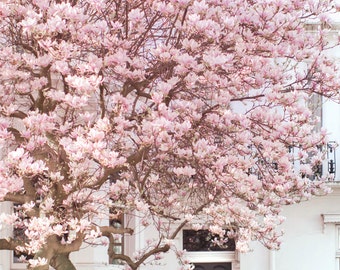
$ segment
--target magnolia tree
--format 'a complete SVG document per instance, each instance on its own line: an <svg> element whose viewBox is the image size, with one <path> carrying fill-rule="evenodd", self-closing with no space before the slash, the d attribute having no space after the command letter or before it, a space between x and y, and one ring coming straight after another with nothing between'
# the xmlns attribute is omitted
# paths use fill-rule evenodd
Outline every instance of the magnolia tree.
<svg viewBox="0 0 340 270"><path fill-rule="evenodd" d="M132 257L108 250L112 258L122 260L128 269L136 269L164 252L175 249L172 241L184 226L209 230L224 240L234 238L238 250L247 251L249 241L258 240L269 248L278 248L280 243L277 227L283 220L280 214L282 205L296 203L313 195L325 192L322 178L311 177L322 160L322 147L326 142L325 132L314 128L316 121L308 101L312 94L336 99L340 87L339 72L325 52L337 44L326 42L332 22L330 15L337 8L327 1L245 0L226 1L212 0L3 0L0 4L0 138L1 152L0 175L0 201L13 202L16 212L1 215L2 226L11 226L25 234L0 239L0 249L8 249L27 257L30 269L75 269L68 255L78 250L83 242L108 243L121 235L134 233L132 227L117 228L101 225L100 220L124 214L137 215L141 226L152 226L156 236ZM306 27L309 21L318 22L312 34Z"/></svg>

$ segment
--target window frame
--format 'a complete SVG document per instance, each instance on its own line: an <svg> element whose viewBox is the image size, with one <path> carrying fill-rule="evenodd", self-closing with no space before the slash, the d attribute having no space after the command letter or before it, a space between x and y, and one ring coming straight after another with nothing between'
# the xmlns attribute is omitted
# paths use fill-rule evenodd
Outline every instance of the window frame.
<svg viewBox="0 0 340 270"><path fill-rule="evenodd" d="M336 249L335 253L336 265L336 270L340 270L340 225L338 222L336 225L335 223L336 237Z"/></svg>
<svg viewBox="0 0 340 270"><path fill-rule="evenodd" d="M231 269L234 270L240 270L240 262L239 254L236 250L234 251L186 251L185 253L185 257L189 262L194 264L197 263L231 263ZM193 228L184 228L181 233L180 236L180 245L181 249L183 249L184 243L183 232L186 230L190 230Z"/></svg>
<svg viewBox="0 0 340 270"><path fill-rule="evenodd" d="M113 213L114 209L112 208L108 211L110 211L109 225L114 227L117 228L119 228L114 226L113 226L113 222L116 221L121 221L116 223L120 223L120 227L123 228L124 228L126 222L125 217L125 215L123 211L122 212L118 214L118 218L111 218L111 214ZM121 251L121 253L118 253L124 255L125 253L125 238L123 233L119 242L115 242L115 241L109 243L110 247L109 248L110 251L111 245L114 252L115 248L116 247L120 247ZM108 264L114 266L118 266L122 264L118 262L114 262L114 258L113 260L108 252Z"/></svg>
<svg viewBox="0 0 340 270"><path fill-rule="evenodd" d="M15 256L14 252L16 251L11 250L10 253L10 266L11 270L16 270L27 269L27 267L28 263L24 262L15 262ZM15 203L12 203L10 208L10 212L13 213L15 213ZM15 228L14 229L12 225L10 235L13 236Z"/></svg>

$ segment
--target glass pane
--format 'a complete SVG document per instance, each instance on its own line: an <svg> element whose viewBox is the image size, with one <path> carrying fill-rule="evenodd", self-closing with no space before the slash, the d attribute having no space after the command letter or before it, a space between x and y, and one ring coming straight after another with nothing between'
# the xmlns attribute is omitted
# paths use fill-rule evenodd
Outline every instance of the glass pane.
<svg viewBox="0 0 340 270"><path fill-rule="evenodd" d="M115 228L121 228L122 226L122 224L120 220L114 219L112 220L111 221L111 226L113 226Z"/></svg>
<svg viewBox="0 0 340 270"><path fill-rule="evenodd" d="M218 236L214 235L210 232L207 230L197 230L199 231L191 230L183 230L183 249L187 250L188 251L235 251L235 243L234 239L227 239L223 246L219 246L214 243L213 240L216 239L220 240Z"/></svg>
<svg viewBox="0 0 340 270"><path fill-rule="evenodd" d="M112 264L119 265L123 264L123 262L121 260L117 259L113 259L110 263Z"/></svg>
<svg viewBox="0 0 340 270"><path fill-rule="evenodd" d="M114 245L113 249L116 255L117 254L122 254L122 246L117 246L119 245L115 246Z"/></svg>
<svg viewBox="0 0 340 270"><path fill-rule="evenodd" d="M109 260L111 264L122 264L121 260L117 259L114 259L114 254L124 254L124 235L115 235L111 241L111 250L109 253ZM110 226L114 227L115 228L123 228L124 226L124 216L120 211L119 209L110 209L110 213L112 217L109 222L110 222Z"/></svg>
<svg viewBox="0 0 340 270"><path fill-rule="evenodd" d="M228 262L229 263L195 263L195 270L232 270L232 263Z"/></svg>

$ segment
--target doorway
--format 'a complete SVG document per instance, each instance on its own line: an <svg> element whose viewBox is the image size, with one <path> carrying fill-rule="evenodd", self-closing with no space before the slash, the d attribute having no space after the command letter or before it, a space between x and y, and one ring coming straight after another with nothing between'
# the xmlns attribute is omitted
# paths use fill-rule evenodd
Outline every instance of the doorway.
<svg viewBox="0 0 340 270"><path fill-rule="evenodd" d="M230 263L195 263L195 270L232 270L232 264Z"/></svg>

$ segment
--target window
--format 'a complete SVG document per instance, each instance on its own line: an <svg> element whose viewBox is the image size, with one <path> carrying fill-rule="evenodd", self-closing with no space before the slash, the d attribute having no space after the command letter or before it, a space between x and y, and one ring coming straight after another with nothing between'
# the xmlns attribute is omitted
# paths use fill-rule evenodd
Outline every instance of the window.
<svg viewBox="0 0 340 270"><path fill-rule="evenodd" d="M232 264L230 263L198 263L193 265L195 265L195 270L232 270Z"/></svg>
<svg viewBox="0 0 340 270"><path fill-rule="evenodd" d="M115 255L120 254L124 254L124 244L125 240L124 238L124 234L118 235L111 235L109 238L109 246L108 250L109 260L109 264L122 264L121 260L115 258ZM120 228L124 228L125 224L124 219L125 219L124 212L121 208L117 207L111 207L109 210L109 225L113 227L118 229ZM115 184L118 179L120 178L120 172L117 172L114 174L109 175L108 179L108 183L111 184Z"/></svg>
<svg viewBox="0 0 340 270"><path fill-rule="evenodd" d="M124 254L124 235L117 235L112 237L110 240L110 245L108 249L109 259L109 263L112 264L121 264L120 260L114 258L114 255L119 254ZM110 212L110 216L112 217L109 221L111 226L115 228L123 228L124 226L124 214L121 212L117 212L117 210L111 209Z"/></svg>
<svg viewBox="0 0 340 270"><path fill-rule="evenodd" d="M227 239L221 246L216 244L214 240L219 240L216 242L221 242L218 236L213 234L207 230L183 230L182 239L183 244L183 248L187 251L186 256L189 261L195 266L194 270L239 270L239 261L237 257L237 253L235 250L235 243L234 239Z"/></svg>
<svg viewBox="0 0 340 270"><path fill-rule="evenodd" d="M321 216L323 220L323 233L325 233L325 230L327 226L329 226L334 229L335 227L335 261L336 265L335 269L338 270L340 270L340 225L340 214L332 213L330 214L322 214Z"/></svg>
<svg viewBox="0 0 340 270"><path fill-rule="evenodd" d="M25 254L27 253L22 253L17 251L13 251L12 254L12 266L16 268L26 268L26 265L21 259L22 256L25 260L33 259L33 255ZM17 226L13 227L12 236L14 239L19 240L26 241L27 239L26 235L25 234L25 229L26 229L24 225L20 225L18 224ZM11 210L15 213L18 213L18 216L23 220L26 218L23 213L21 209L21 205L19 204L13 204L13 210Z"/></svg>
<svg viewBox="0 0 340 270"><path fill-rule="evenodd" d="M216 236L207 230L184 230L183 233L183 249L193 252L198 251L235 251L235 243L234 239L228 239L228 241L222 246L220 246L216 244L214 244L214 239L216 239L221 240Z"/></svg>
<svg viewBox="0 0 340 270"><path fill-rule="evenodd" d="M319 119L319 122L315 125L315 129L316 131L320 131L322 123L323 116L322 113L322 96L318 94L312 94L310 97L307 105L313 114L313 115Z"/></svg>

